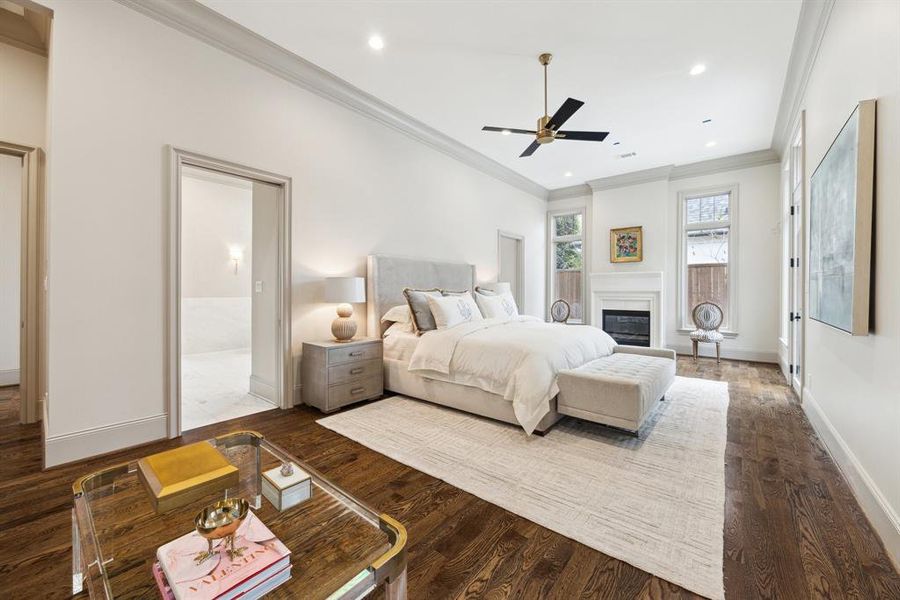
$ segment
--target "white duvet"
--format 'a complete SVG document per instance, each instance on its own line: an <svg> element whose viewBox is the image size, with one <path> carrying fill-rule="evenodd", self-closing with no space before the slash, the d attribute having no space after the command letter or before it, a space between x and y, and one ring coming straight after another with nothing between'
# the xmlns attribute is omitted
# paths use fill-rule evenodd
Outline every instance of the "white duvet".
<svg viewBox="0 0 900 600"><path fill-rule="evenodd" d="M529 435L550 409L550 400L558 393L557 374L560 370L578 367L594 359L610 355L617 343L608 335L596 327L546 323L534 317L522 316L510 321L488 320L462 324L448 329L430 331L422 335L410 360L409 371L431 378L474 387L499 395L512 402L515 414L521 425Z"/></svg>

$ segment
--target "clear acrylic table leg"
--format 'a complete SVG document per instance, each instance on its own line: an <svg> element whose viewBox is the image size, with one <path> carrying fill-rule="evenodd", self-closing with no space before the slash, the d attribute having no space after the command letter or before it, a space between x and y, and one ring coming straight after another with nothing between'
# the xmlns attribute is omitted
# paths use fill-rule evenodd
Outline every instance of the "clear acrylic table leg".
<svg viewBox="0 0 900 600"><path fill-rule="evenodd" d="M79 594L83 589L83 580L81 548L78 524L74 507L71 512L72 520L72 587L73 595Z"/></svg>

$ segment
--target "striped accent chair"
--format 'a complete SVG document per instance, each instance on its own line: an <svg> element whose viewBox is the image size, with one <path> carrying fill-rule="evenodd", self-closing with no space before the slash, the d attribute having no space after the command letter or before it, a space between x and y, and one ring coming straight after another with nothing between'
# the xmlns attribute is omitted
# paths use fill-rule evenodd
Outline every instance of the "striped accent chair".
<svg viewBox="0 0 900 600"><path fill-rule="evenodd" d="M693 352L693 356L696 361L698 354L698 344L702 342L707 343L715 343L717 363L720 362L720 343L723 341L724 337L719 331L724 318L724 312L720 306L711 302L703 302L695 306L692 311L692 319L696 329L689 334L692 341Z"/></svg>

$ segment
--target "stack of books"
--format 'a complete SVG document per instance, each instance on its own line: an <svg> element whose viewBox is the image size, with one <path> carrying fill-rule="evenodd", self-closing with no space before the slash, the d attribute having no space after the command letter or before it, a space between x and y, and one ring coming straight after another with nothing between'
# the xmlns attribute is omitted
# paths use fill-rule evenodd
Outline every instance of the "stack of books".
<svg viewBox="0 0 900 600"><path fill-rule="evenodd" d="M195 531L161 546L157 551L157 561L152 568L161 596L165 600L254 600L263 596L291 578L290 550L251 512L236 532L234 546L241 554L232 558L226 550L231 546L224 540L215 541L213 556L200 563L195 558L208 548L208 542Z"/></svg>

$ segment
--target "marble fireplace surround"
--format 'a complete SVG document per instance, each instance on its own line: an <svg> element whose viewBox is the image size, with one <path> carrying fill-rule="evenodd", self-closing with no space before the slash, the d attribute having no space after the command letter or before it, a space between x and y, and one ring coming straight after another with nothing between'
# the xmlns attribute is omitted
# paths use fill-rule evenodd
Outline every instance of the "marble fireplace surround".
<svg viewBox="0 0 900 600"><path fill-rule="evenodd" d="M603 310L627 310L650 311L650 347L664 347L664 317L663 272L651 272L622 272L594 273L590 275L592 322L599 327L603 321L602 316Z"/></svg>

